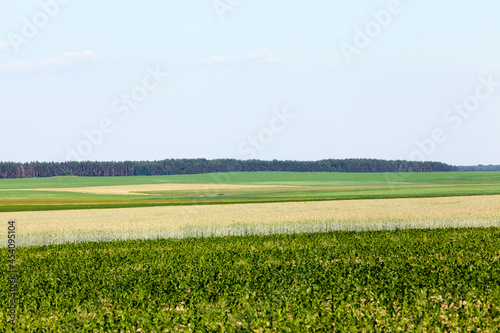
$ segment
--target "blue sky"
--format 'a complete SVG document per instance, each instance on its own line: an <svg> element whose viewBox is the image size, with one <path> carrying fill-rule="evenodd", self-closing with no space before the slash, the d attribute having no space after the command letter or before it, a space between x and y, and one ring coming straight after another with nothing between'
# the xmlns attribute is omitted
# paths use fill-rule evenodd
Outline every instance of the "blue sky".
<svg viewBox="0 0 500 333"><path fill-rule="evenodd" d="M0 161L129 160L155 160L169 158L239 158L314 160L332 158L374 158L442 161L453 164L500 164L497 148L500 142L500 38L500 3L458 0L428 1L286 1L238 0L172 1L73 1L69 0L9 1L0 3L0 95L2 120L0 124Z"/></svg>

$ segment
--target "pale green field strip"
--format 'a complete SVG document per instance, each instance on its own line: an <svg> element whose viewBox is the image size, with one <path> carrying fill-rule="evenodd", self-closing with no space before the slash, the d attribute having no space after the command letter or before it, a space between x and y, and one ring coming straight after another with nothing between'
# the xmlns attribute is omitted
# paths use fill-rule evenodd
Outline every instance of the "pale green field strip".
<svg viewBox="0 0 500 333"><path fill-rule="evenodd" d="M13 218L17 223L17 246L57 244L69 242L104 241L131 239L175 238L238 235L330 231L337 230L373 230L413 228L500 227L500 196L453 197L405 199L363 200L308 202L298 202L196 206L181 206L60 211L0 213L0 220L8 221Z"/></svg>
<svg viewBox="0 0 500 333"><path fill-rule="evenodd" d="M21 189L86 187L105 186L155 184L243 184L266 185L315 186L375 186L402 185L433 184L500 184L500 172L447 172L425 173L326 173L322 172L314 173L288 172L233 172L229 173L222 173L187 175L151 176L105 177L76 177L72 176L64 177L40 178L0 179L0 189Z"/></svg>

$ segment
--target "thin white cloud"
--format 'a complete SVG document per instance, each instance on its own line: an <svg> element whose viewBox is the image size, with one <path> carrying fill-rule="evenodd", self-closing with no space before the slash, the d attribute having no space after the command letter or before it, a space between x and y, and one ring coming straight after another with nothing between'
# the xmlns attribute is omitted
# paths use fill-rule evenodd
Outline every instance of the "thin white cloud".
<svg viewBox="0 0 500 333"><path fill-rule="evenodd" d="M9 51L12 49L11 44L7 42L0 41L0 52L4 52Z"/></svg>
<svg viewBox="0 0 500 333"><path fill-rule="evenodd" d="M96 53L86 50L88 51L69 53L64 53L60 56L52 58L33 61L19 61L8 63L0 63L0 74L22 74L45 73L54 73L72 71L78 71L90 65L94 65L100 63L102 59L102 56Z"/></svg>
<svg viewBox="0 0 500 333"><path fill-rule="evenodd" d="M267 50L257 50L259 51L247 52L240 55L231 57L217 56L205 59L198 59L196 60L177 63L177 65L186 66L207 66L230 65L258 65L267 63L271 63L277 61L277 60L273 53Z"/></svg>

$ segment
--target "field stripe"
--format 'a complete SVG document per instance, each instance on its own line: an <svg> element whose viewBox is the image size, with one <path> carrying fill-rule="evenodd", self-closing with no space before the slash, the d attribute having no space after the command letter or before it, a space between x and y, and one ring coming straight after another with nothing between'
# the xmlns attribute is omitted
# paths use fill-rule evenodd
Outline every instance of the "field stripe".
<svg viewBox="0 0 500 333"><path fill-rule="evenodd" d="M309 202L298 202L196 206L176 206L133 208L34 212L0 213L0 220L15 219L18 223L19 245L38 245L71 241L101 240L167 237L185 237L201 235L224 235L252 233L325 231L330 230L351 230L409 228L481 226L500 226L500 195L487 196L402 199L364 200Z"/></svg>

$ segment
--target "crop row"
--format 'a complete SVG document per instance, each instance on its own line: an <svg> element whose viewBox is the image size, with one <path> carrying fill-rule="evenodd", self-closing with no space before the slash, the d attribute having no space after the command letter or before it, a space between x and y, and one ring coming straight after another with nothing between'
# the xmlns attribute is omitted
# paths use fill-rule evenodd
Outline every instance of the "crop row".
<svg viewBox="0 0 500 333"><path fill-rule="evenodd" d="M244 331L336 331L340 332L373 331L491 331L500 326L500 228L477 229L407 230L356 232L339 232L308 234L109 242L23 248L17 249L18 319L13 328L6 325L7 301L0 308L0 331L47 332L93 331L97 332ZM1 269L0 299L7 300L7 274ZM2 258L7 258L7 250L1 249Z"/></svg>

